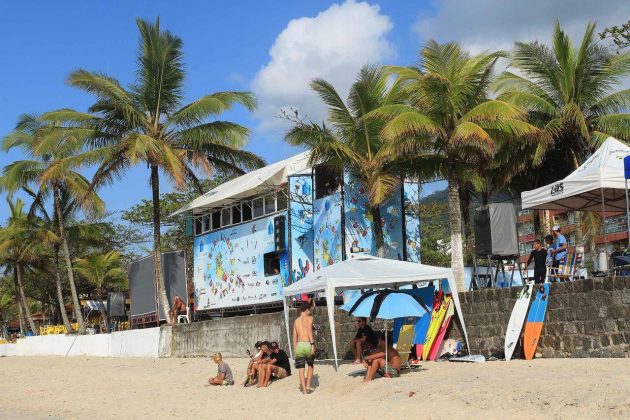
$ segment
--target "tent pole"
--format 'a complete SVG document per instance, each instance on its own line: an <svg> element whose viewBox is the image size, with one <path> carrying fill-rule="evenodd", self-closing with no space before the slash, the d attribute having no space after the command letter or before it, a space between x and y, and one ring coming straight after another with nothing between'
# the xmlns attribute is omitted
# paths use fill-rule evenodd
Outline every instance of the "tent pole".
<svg viewBox="0 0 630 420"><path fill-rule="evenodd" d="M285 323L287 335L287 343L289 351L290 358L294 360L292 346L291 333L289 317L289 308L287 302L287 300L291 298L284 295L283 300L283 304Z"/></svg>
<svg viewBox="0 0 630 420"><path fill-rule="evenodd" d="M627 228L628 236L629 246L630 248L630 205L628 195L628 181L626 177L625 182L625 190L626 208Z"/></svg>
<svg viewBox="0 0 630 420"><path fill-rule="evenodd" d="M604 199L603 188L600 188L600 191L602 203L602 208L603 226L604 236L605 246L605 250L606 262L608 266L608 242L606 224L605 203Z"/></svg>

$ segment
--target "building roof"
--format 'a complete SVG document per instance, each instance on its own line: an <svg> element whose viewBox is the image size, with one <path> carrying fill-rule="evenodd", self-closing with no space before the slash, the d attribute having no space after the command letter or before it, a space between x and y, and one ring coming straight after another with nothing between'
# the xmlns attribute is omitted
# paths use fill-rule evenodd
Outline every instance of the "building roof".
<svg viewBox="0 0 630 420"><path fill-rule="evenodd" d="M311 153L307 151L278 162L250 172L220 185L203 195L199 197L170 215L172 216L189 211L194 211L204 208L214 208L223 206L237 200L266 192L270 187L282 185L288 181L288 176L311 170L308 162Z"/></svg>

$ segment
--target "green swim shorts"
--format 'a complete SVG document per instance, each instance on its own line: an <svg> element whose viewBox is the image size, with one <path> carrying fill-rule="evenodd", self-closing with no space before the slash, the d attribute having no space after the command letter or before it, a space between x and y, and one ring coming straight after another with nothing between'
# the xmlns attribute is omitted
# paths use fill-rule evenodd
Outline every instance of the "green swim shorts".
<svg viewBox="0 0 630 420"><path fill-rule="evenodd" d="M307 363L311 368L314 363L314 356L311 350L311 344L308 342L298 342L295 349L296 354L295 355L295 366L298 370L304 368Z"/></svg>
<svg viewBox="0 0 630 420"><path fill-rule="evenodd" d="M394 377L398 377L400 376L400 372L396 369L391 366L387 366L378 370L378 373L382 376Z"/></svg>

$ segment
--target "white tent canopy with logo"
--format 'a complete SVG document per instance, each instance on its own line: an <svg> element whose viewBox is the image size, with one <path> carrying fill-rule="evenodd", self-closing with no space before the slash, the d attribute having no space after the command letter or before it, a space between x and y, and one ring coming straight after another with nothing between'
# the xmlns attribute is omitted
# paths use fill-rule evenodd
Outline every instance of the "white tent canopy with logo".
<svg viewBox="0 0 630 420"><path fill-rule="evenodd" d="M283 289L284 312L290 353L293 358L291 335L292 331L289 324L289 300L292 296L320 292L325 292L335 363L338 367L338 356L336 342L334 315L334 298L337 292L347 290L382 288L425 283L446 279L448 283L462 328L467 346L468 339L452 269L425 265L409 262L379 258L370 256L362 256L343 261L318 270L309 274L301 280Z"/></svg>
<svg viewBox="0 0 630 420"><path fill-rule="evenodd" d="M609 212L626 210L625 195L624 164L622 159L630 154L630 148L615 138L609 137L595 153L575 171L563 179L531 191L526 191L521 194L523 209L571 210L580 211L598 211Z"/></svg>

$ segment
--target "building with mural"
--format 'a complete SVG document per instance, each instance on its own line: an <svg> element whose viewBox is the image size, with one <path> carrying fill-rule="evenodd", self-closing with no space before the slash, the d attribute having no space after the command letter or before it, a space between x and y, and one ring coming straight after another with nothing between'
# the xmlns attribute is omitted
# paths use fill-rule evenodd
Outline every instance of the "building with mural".
<svg viewBox="0 0 630 420"><path fill-rule="evenodd" d="M334 174L320 168L311 168L308 164L308 151L254 171L223 184L193 201L177 212L192 214L191 220L194 233L194 283L196 311L246 310L250 308L281 305L281 291L283 287L298 281L311 272L362 253L375 254L376 249L373 235L371 214L367 210L367 196L364 186L349 173ZM400 188L380 207L387 258L420 262L419 218L417 214L420 186L414 182L401 182Z"/></svg>

